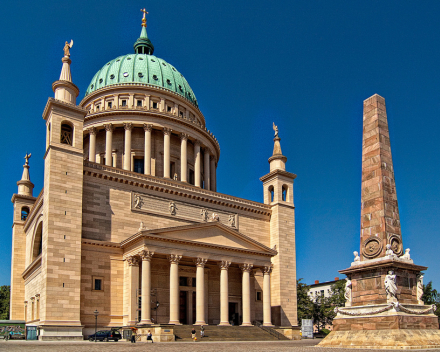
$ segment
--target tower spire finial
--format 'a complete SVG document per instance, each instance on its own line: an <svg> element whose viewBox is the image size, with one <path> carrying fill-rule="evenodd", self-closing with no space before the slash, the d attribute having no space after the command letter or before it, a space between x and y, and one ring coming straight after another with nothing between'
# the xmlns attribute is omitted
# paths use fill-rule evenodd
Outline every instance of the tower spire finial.
<svg viewBox="0 0 440 352"><path fill-rule="evenodd" d="M146 28L147 26L146 14L148 14L148 13L145 8L140 10L142 13L143 11L142 26L142 27Z"/></svg>
<svg viewBox="0 0 440 352"><path fill-rule="evenodd" d="M21 195L32 196L33 194L33 190L34 186L32 182L30 181L29 168L29 160L31 156L31 153L27 154L27 152L24 158L25 158L25 165L23 165L23 172L21 180L17 182L18 188L18 194Z"/></svg>

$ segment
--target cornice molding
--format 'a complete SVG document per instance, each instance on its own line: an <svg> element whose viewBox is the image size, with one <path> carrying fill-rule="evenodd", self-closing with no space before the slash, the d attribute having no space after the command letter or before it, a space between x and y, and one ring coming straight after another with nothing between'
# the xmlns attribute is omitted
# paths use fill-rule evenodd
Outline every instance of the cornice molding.
<svg viewBox="0 0 440 352"><path fill-rule="evenodd" d="M41 267L42 259L42 255L40 254L25 270L22 274L23 279L25 279L37 269L40 267Z"/></svg>
<svg viewBox="0 0 440 352"><path fill-rule="evenodd" d="M49 97L43 112L42 116L46 121L50 108L54 105L63 108L64 108L77 113L85 117L88 111L79 106L73 104L67 103L57 99L50 97Z"/></svg>

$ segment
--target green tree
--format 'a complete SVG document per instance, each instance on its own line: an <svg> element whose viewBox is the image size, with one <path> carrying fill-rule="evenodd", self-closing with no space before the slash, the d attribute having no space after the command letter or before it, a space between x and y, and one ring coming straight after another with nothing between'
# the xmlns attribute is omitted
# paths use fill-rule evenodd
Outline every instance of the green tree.
<svg viewBox="0 0 440 352"><path fill-rule="evenodd" d="M309 286L301 282L302 278L297 281L297 304L298 320L298 324L300 327L302 323L302 319L313 319L313 303L308 294Z"/></svg>
<svg viewBox="0 0 440 352"><path fill-rule="evenodd" d="M434 290L432 286L432 282L431 280L428 284L424 285L423 286L423 294L421 299L425 304L430 305L434 304L437 307L434 313L438 316L440 323L440 294L435 288Z"/></svg>
<svg viewBox="0 0 440 352"><path fill-rule="evenodd" d="M0 287L0 320L8 320L9 318L10 297L10 286L8 285L4 285Z"/></svg>

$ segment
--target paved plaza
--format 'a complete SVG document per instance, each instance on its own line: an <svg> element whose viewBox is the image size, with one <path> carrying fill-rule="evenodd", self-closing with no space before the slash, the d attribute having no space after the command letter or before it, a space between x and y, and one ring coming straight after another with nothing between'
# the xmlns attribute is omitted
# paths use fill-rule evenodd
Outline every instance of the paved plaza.
<svg viewBox="0 0 440 352"><path fill-rule="evenodd" d="M203 352L207 351L214 352L238 351L265 352L295 351L343 352L349 351L349 349L329 348L315 348L321 339L314 340L263 342L187 342L159 343L152 344L148 343L139 343L133 344L124 341L107 343L101 342L96 343L87 341L77 342L51 342L29 341L0 341L0 351L31 351L35 352L58 351L68 352L87 351L106 351L110 352L129 351L156 351ZM387 350L357 349L352 349L359 352L366 351L385 351ZM416 350L419 351L440 351L439 349L429 350Z"/></svg>

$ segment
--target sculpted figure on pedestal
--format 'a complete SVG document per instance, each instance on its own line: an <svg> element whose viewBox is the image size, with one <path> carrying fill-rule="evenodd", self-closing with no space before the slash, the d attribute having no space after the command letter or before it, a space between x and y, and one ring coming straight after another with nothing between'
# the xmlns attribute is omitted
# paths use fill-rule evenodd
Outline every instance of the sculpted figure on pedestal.
<svg viewBox="0 0 440 352"><path fill-rule="evenodd" d="M405 251L405 254L400 257L400 258L409 260L411 259L410 257L410 253L409 255L410 250L408 247Z"/></svg>
<svg viewBox="0 0 440 352"><path fill-rule="evenodd" d="M274 122L273 123L273 129L275 133L274 137L278 137L278 127L276 126Z"/></svg>
<svg viewBox="0 0 440 352"><path fill-rule="evenodd" d="M171 201L169 204L169 210L171 215L175 215L176 213L177 207L174 201Z"/></svg>
<svg viewBox="0 0 440 352"><path fill-rule="evenodd" d="M423 290L423 281L424 275L421 274L423 273L419 273L417 276L417 298L419 302L417 303L422 304L424 304L423 300L422 302Z"/></svg>
<svg viewBox="0 0 440 352"><path fill-rule="evenodd" d="M385 278L384 283L387 296L387 301L390 302L397 301L397 291L396 280L396 276L393 271L389 271Z"/></svg>
<svg viewBox="0 0 440 352"><path fill-rule="evenodd" d="M350 279L348 278L346 278L345 292L344 296L346 300L345 306L347 307L351 306L352 296L352 283Z"/></svg>
<svg viewBox="0 0 440 352"><path fill-rule="evenodd" d="M353 252L354 258L354 262L358 262L360 261L360 257L358 252L356 251Z"/></svg>
<svg viewBox="0 0 440 352"><path fill-rule="evenodd" d="M396 257L396 256L393 250L392 249L390 244L387 244L386 247L387 248L386 251L386 256L395 257Z"/></svg>

